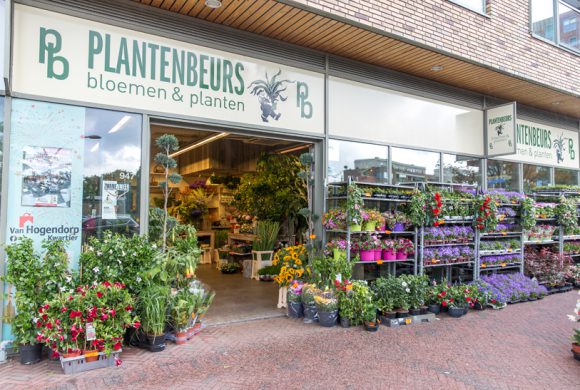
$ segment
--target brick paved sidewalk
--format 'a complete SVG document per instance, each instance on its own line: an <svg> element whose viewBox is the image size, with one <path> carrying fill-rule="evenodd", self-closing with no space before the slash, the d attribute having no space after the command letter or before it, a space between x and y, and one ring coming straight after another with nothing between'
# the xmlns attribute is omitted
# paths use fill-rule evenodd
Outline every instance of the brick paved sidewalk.
<svg viewBox="0 0 580 390"><path fill-rule="evenodd" d="M123 352L123 366L64 377L56 362L43 362L32 367L24 367L14 361L0 366L0 389L199 389L299 388L310 389L387 389L580 389L580 363L571 357L569 337L575 325L565 317L573 310L577 294L570 292L547 297L541 301L512 305L501 311L472 312L466 317L453 319L443 315L435 323L415 325L398 329L382 327L377 333L366 332L361 327L348 329L336 328L328 329L315 325L305 325L299 320L281 318L240 323L206 329L187 345L179 347L172 345L164 352L154 354L135 349Z"/></svg>

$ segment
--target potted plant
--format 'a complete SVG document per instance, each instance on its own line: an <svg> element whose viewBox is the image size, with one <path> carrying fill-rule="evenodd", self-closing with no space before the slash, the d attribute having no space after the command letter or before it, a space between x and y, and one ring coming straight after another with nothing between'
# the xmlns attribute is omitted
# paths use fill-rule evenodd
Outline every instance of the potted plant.
<svg viewBox="0 0 580 390"><path fill-rule="evenodd" d="M274 251L273 250L276 243L280 227L279 222L271 221L258 221L256 228L256 238L252 245L252 278L259 279L258 271L264 266L272 265L273 255Z"/></svg>
<svg viewBox="0 0 580 390"><path fill-rule="evenodd" d="M347 328L355 324L356 313L355 306L355 301L353 292L352 287L352 283L342 283L337 280L335 282L337 290L339 310L340 323L343 328Z"/></svg>
<svg viewBox="0 0 580 390"><path fill-rule="evenodd" d="M355 183L350 183L347 189L347 223L351 231L362 231L363 213L364 202L363 199L362 192L359 187Z"/></svg>
<svg viewBox="0 0 580 390"><path fill-rule="evenodd" d="M12 324L13 340L19 347L21 364L33 364L40 361L42 345L38 338L37 326L34 322L38 308L48 300L50 300L62 290L69 291L72 279L68 270L68 257L65 250L65 243L59 240L42 242L43 252L42 256L34 250L32 238L22 238L17 242L6 247L7 261L6 275L2 279L16 289L14 296L16 312L13 318L8 317L8 321Z"/></svg>
<svg viewBox="0 0 580 390"><path fill-rule="evenodd" d="M393 298L393 303L397 313L397 318L404 318L409 315L410 301L410 287L406 280L402 278L396 278L396 282L394 283L392 288Z"/></svg>
<svg viewBox="0 0 580 390"><path fill-rule="evenodd" d="M382 259L387 261L396 260L395 241L391 239L387 239L382 242L382 256L381 254Z"/></svg>
<svg viewBox="0 0 580 390"><path fill-rule="evenodd" d="M383 226L385 221L384 217L382 215L379 211L372 209L365 210L366 216L366 220L363 225L362 230L367 231L375 231L377 227Z"/></svg>
<svg viewBox="0 0 580 390"><path fill-rule="evenodd" d="M444 305L448 307L448 315L454 318L458 318L466 314L465 310L467 305L465 299L464 290L464 286L458 285L460 286L453 286L449 288L447 296L446 305Z"/></svg>
<svg viewBox="0 0 580 390"><path fill-rule="evenodd" d="M332 290L328 290L320 291L314 296L314 300L316 305L320 325L326 327L332 327L337 324L338 316L338 300Z"/></svg>
<svg viewBox="0 0 580 390"><path fill-rule="evenodd" d="M412 241L408 239L399 239L395 242L394 246L396 251L396 259L399 260L406 260L409 254L415 253L414 252L414 245Z"/></svg>
<svg viewBox="0 0 580 390"><path fill-rule="evenodd" d="M166 315L168 306L169 294L169 288L163 285L152 284L143 288L138 298L137 305L141 318L141 329L145 334L150 351L155 352L159 352L165 349L165 333Z"/></svg>
<svg viewBox="0 0 580 390"><path fill-rule="evenodd" d="M288 288L288 293L287 300L288 304L287 313L289 317L294 318L299 318L303 317L304 313L303 307L301 299L302 289L305 283L298 281L294 281Z"/></svg>
<svg viewBox="0 0 580 390"><path fill-rule="evenodd" d="M301 300L303 305L304 311L304 323L311 323L317 321L317 309L314 297L319 290L315 285L309 284L305 284L302 289Z"/></svg>
<svg viewBox="0 0 580 390"><path fill-rule="evenodd" d="M188 330L192 313L195 308L195 305L192 301L192 293L185 289L180 289L171 293L170 306L170 322L174 330L175 342L179 345L186 343L188 336Z"/></svg>
<svg viewBox="0 0 580 390"><path fill-rule="evenodd" d="M376 332L379 327L379 323L376 317L377 313L377 308L375 304L371 301L365 303L363 310L364 325L366 330L372 332Z"/></svg>
<svg viewBox="0 0 580 390"><path fill-rule="evenodd" d="M265 267L261 268L258 272L259 280L262 281L273 281L275 277L279 274L280 270L279 266L270 265L270 266Z"/></svg>
<svg viewBox="0 0 580 390"><path fill-rule="evenodd" d="M400 232L405 230L407 225L408 225L409 221L408 217L402 212L395 212L395 223L392 230L396 232Z"/></svg>
<svg viewBox="0 0 580 390"><path fill-rule="evenodd" d="M308 254L304 245L297 245L280 249L274 256L273 265L280 267L280 272L274 279L279 286L279 296L277 308L287 307L287 287L295 280L302 280L305 275L305 268L304 268L308 261Z"/></svg>
<svg viewBox="0 0 580 390"><path fill-rule="evenodd" d="M222 274L235 274L240 272L241 268L240 264L236 262L229 262L220 266L220 270Z"/></svg>
<svg viewBox="0 0 580 390"><path fill-rule="evenodd" d="M381 323L386 324L388 321L397 317L397 313L394 311L393 284L397 282L395 277L385 278L382 277L375 280L372 289L374 295L374 299L377 305L380 315Z"/></svg>

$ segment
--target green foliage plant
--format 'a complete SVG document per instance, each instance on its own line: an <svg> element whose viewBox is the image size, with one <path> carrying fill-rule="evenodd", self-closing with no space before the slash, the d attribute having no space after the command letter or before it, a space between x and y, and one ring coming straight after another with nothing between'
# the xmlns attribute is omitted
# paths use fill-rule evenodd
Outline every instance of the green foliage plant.
<svg viewBox="0 0 580 390"><path fill-rule="evenodd" d="M167 316L167 311L169 303L170 291L168 286L156 284L149 284L141 290L140 294L137 301L137 306L141 319L141 325L144 332L148 335L155 336L159 336L164 334L165 324Z"/></svg>
<svg viewBox="0 0 580 390"><path fill-rule="evenodd" d="M276 221L259 221L256 228L257 236L253 243L253 250L258 251L272 251L276 243L278 235L280 228L280 223Z"/></svg>
<svg viewBox="0 0 580 390"><path fill-rule="evenodd" d="M337 275L340 275L342 279L351 279L353 264L347 260L346 256L340 256L336 259L332 256L325 256L322 254L317 254L310 259L311 278L314 280L317 285L327 287L333 286Z"/></svg>
<svg viewBox="0 0 580 390"><path fill-rule="evenodd" d="M566 198L563 196L560 197L560 202L555 208L555 214L559 225L563 227L565 232L571 232L578 227L578 219L576 207L576 203L574 200Z"/></svg>
<svg viewBox="0 0 580 390"><path fill-rule="evenodd" d="M178 184L182 178L179 174L175 173L170 174L170 170L176 168L177 164L176 160L171 157L171 154L179 149L179 143L175 135L165 134L156 139L156 146L161 150L154 158L155 162L163 167L164 171L165 180L159 183L160 188L162 189L164 198L163 211L164 211L162 227L162 249L164 252L166 248L166 244L168 225L168 200L172 190L169 183Z"/></svg>
<svg viewBox="0 0 580 390"><path fill-rule="evenodd" d="M528 231L532 229L536 224L536 219L535 217L536 213L536 209L533 198L528 197L524 197L521 201L521 226L523 230Z"/></svg>

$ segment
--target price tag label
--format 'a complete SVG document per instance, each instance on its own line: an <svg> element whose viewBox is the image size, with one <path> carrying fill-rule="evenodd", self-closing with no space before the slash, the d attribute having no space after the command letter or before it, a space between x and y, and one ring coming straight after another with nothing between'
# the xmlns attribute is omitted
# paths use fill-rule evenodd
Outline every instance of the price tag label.
<svg viewBox="0 0 580 390"><path fill-rule="evenodd" d="M412 319L410 318L406 318L405 320L405 324L409 325L410 324L412 323Z"/></svg>
<svg viewBox="0 0 580 390"><path fill-rule="evenodd" d="M336 274L335 279L337 281L340 283L342 283L342 276L339 272L339 274Z"/></svg>
<svg viewBox="0 0 580 390"><path fill-rule="evenodd" d="M96 334L95 325L94 327L93 323L87 323L86 326L86 339L87 341L91 341L96 339Z"/></svg>

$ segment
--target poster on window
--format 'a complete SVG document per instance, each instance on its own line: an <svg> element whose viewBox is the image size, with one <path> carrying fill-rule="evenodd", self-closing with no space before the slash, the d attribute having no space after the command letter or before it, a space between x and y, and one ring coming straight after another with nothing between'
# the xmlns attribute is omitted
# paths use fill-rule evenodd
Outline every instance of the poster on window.
<svg viewBox="0 0 580 390"><path fill-rule="evenodd" d="M117 219L117 198L118 200L117 181L110 181L102 180L102 189L101 216L103 220L113 219Z"/></svg>
<svg viewBox="0 0 580 390"><path fill-rule="evenodd" d="M72 161L72 153L71 149L63 148L36 146L25 146L23 149L22 168L22 179L21 206L44 207L65 207L69 208L71 205L71 183Z"/></svg>

